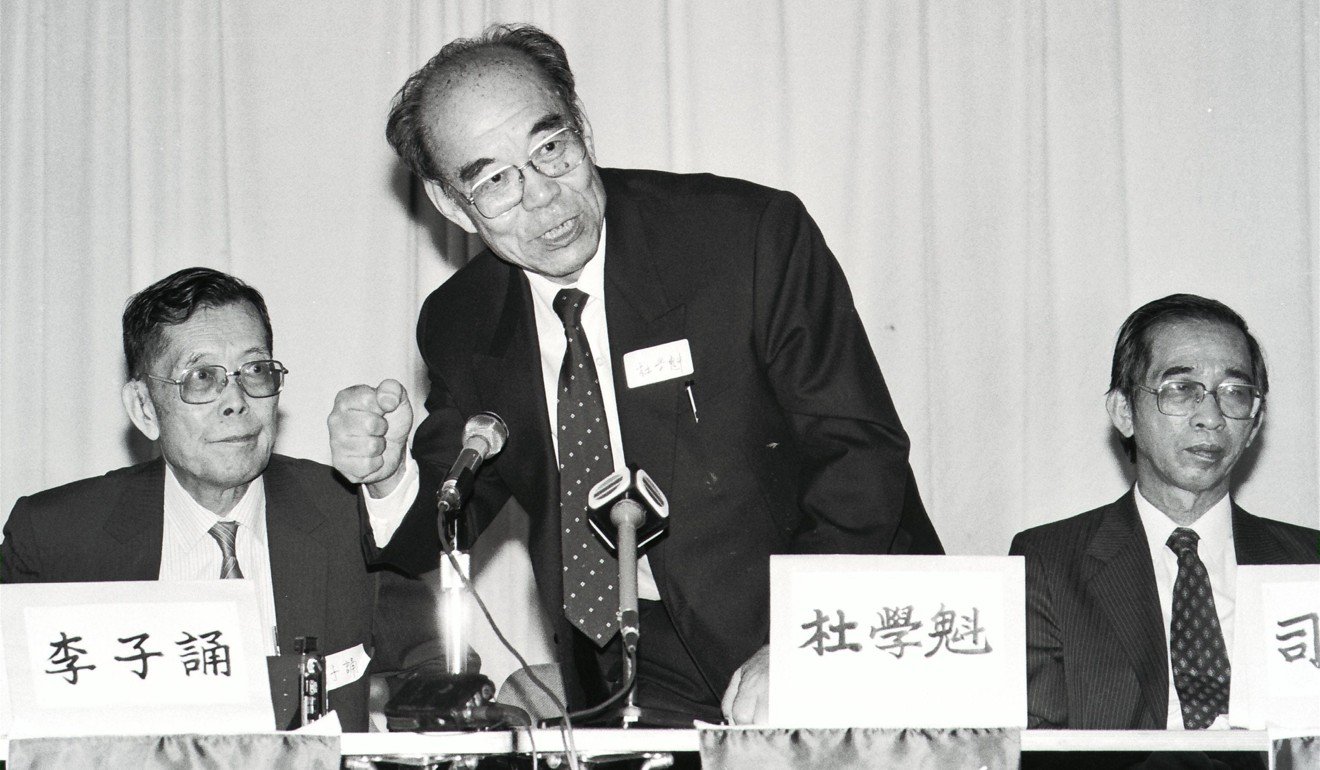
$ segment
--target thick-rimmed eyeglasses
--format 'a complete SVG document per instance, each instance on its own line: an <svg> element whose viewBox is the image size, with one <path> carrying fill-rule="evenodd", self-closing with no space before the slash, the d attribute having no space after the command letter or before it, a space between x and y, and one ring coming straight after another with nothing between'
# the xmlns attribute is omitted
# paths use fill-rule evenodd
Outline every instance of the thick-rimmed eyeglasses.
<svg viewBox="0 0 1320 770"><path fill-rule="evenodd" d="M1209 391L1204 384L1196 381L1174 380L1164 382L1156 389L1138 385L1139 389L1156 395L1156 406L1163 415L1179 417L1190 415L1198 408L1208 392L1213 392L1219 410L1224 417L1234 419L1250 419L1257 414L1264 397L1256 386L1240 383L1221 383L1213 391Z"/></svg>
<svg viewBox="0 0 1320 770"><path fill-rule="evenodd" d="M524 171L529 165L545 177L558 178L577 168L587 156L586 147L578 131L570 127L564 127L547 136L529 150L527 162L521 165L507 165L485 176L474 184L469 195L458 191L485 218L492 219L505 213L519 204L523 198L525 183Z"/></svg>
<svg viewBox="0 0 1320 770"><path fill-rule="evenodd" d="M221 365L199 366L186 370L178 380L147 374L151 379L174 384L178 387L181 401L191 404L205 404L215 401L223 392L232 376L246 395L253 398L266 398L274 396L282 390L284 377L289 371L277 360L261 360L246 363L233 371L228 371Z"/></svg>

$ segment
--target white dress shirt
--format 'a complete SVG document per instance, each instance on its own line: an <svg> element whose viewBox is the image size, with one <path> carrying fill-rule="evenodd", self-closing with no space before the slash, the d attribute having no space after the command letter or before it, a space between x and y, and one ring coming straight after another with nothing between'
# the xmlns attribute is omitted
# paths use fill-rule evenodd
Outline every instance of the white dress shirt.
<svg viewBox="0 0 1320 770"><path fill-rule="evenodd" d="M1197 552L1209 575L1217 614L1223 634L1226 652L1231 660L1234 640L1234 619L1237 566L1232 526L1230 496L1226 495L1187 528L1194 530L1199 536ZM1173 590L1178 571L1177 556L1165 543L1178 525L1143 496L1138 484L1135 501L1148 540L1165 629L1166 648L1170 637ZM1181 708L1169 661L1168 716L1167 727L1171 730L1184 730ZM1220 714L1209 729L1228 729L1227 715Z"/></svg>
<svg viewBox="0 0 1320 770"><path fill-rule="evenodd" d="M597 252L587 263L577 281L570 285L558 284L538 274L524 270L532 292L534 316L540 354L544 397L550 424L555 426L558 402L558 380L567 346L563 323L552 307L554 298L561 289L576 288L590 295L580 321L590 346L597 373L610 436L614 468L623 468L626 456L622 444L604 298L605 228L603 223ZM392 493L379 499L364 494L369 517L379 547L389 540L419 492L419 475L415 461L407 455L403 479ZM648 560L643 554L638 563L638 592L641 599L660 600L659 590ZM551 432L556 455L558 451L558 432Z"/></svg>
<svg viewBox="0 0 1320 770"><path fill-rule="evenodd" d="M405 448L405 464L404 475L394 490L386 496L379 498L372 497L364 485L360 485L374 541L378 548L384 548L388 543L416 499L420 489L420 473L416 462Z"/></svg>
<svg viewBox="0 0 1320 770"><path fill-rule="evenodd" d="M259 476L250 483L243 496L226 516L220 517L194 500L180 484L171 467L166 462L162 548L159 581L174 581L219 579L222 568L222 554L219 544L208 532L217 521L237 521L236 550L239 567L245 579L255 582L258 595L258 607L267 654L277 654L276 616L266 526L266 498L263 479Z"/></svg>

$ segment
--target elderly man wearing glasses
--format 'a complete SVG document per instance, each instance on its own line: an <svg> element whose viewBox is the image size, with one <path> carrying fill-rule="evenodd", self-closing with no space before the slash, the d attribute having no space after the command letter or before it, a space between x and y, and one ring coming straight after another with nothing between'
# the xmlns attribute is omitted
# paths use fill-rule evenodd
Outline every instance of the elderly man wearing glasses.
<svg viewBox="0 0 1320 770"><path fill-rule="evenodd" d="M908 462L908 441L855 308L844 274L800 201L792 195L735 179L599 167L594 140L562 45L534 26L493 27L478 38L453 41L408 79L396 98L385 135L447 219L483 240L488 248L429 296L417 332L430 377L426 419L417 431L412 460L404 460L412 413L397 381L343 390L329 421L335 467L368 488L368 506L408 516L399 534L419 548L418 568L437 559L434 492L459 450L465 420L482 411L498 413L508 425L508 444L477 476L466 512L479 531L512 499L528 517L532 565L571 709L595 706L626 685L620 658L618 562L587 527L586 492L626 463L645 469L669 500L669 532L646 551L638 569L641 638L636 695L642 724L688 726L693 719L764 719L770 555L784 553L940 553L940 542L921 503Z"/></svg>
<svg viewBox="0 0 1320 770"><path fill-rule="evenodd" d="M178 271L132 297L123 314L123 342L131 379L122 388L123 403L133 424L160 448L161 458L21 498L8 518L0 551L0 582L75 582L137 580L249 579L255 582L268 652L293 652L295 636L317 636L320 650L331 654L363 644L370 649L377 586L364 558L389 540L390 531L364 536L355 492L327 466L273 454L278 399L287 371L272 355L272 328L261 293L235 278L203 267ZM330 693L330 704L347 730L366 730L367 679L363 678Z"/></svg>
<svg viewBox="0 0 1320 770"><path fill-rule="evenodd" d="M1233 470L1261 428L1269 382L1261 348L1238 313L1214 300L1182 294L1158 299L1134 311L1120 329L1113 359L1107 410L1136 469L1136 486L1113 504L1067 519L1028 530L1016 536L1010 552L1026 556L1029 726L1084 729L1200 729L1226 726L1237 565L1245 564L1315 563L1320 532L1251 515L1229 497Z"/></svg>

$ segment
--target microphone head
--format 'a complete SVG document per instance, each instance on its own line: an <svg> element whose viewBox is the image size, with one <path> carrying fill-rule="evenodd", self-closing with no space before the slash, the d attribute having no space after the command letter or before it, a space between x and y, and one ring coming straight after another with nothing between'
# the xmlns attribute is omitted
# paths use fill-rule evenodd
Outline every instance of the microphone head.
<svg viewBox="0 0 1320 770"><path fill-rule="evenodd" d="M508 428L504 421L498 416L489 412L481 412L470 417L465 424L463 434L463 445L467 447L472 445L473 439L478 439L484 442L486 449L474 448L481 453L482 461L487 460L500 452L508 438Z"/></svg>
<svg viewBox="0 0 1320 770"><path fill-rule="evenodd" d="M611 510L615 504L624 499L630 499L641 505L645 520L637 527L637 546L639 550L659 538L667 528L669 512L669 504L666 497L646 471L630 465L611 474L593 486L588 495L588 522L600 540L612 551L617 551L617 526L611 518Z"/></svg>

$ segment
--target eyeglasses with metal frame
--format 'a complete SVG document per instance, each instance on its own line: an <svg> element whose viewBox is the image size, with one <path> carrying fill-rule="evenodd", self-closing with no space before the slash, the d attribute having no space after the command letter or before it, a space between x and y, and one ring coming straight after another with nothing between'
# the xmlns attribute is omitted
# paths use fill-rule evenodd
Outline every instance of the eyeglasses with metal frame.
<svg viewBox="0 0 1320 770"><path fill-rule="evenodd" d="M204 404L213 402L220 397L232 376L246 395L253 398L270 398L281 392L288 370L278 360L260 360L245 363L236 370L228 371L221 365L199 366L186 370L178 380L147 374L149 378L178 386L180 399L187 404Z"/></svg>
<svg viewBox="0 0 1320 770"><path fill-rule="evenodd" d="M525 183L524 171L529 165L546 178L559 178L576 169L586 157L587 153L584 141L576 128L566 126L555 131L530 148L528 161L520 165L506 165L486 175L474 184L470 193L465 194L451 185L453 189L487 219L496 218L520 204L523 198Z"/></svg>
<svg viewBox="0 0 1320 770"><path fill-rule="evenodd" d="M1220 412L1224 417L1232 419L1250 419L1256 416L1264 399L1259 389L1250 384L1229 382L1222 383L1211 391L1203 383L1187 380L1172 380L1161 383L1156 389L1137 384L1138 389L1155 395L1157 408L1163 414L1176 417L1187 416L1195 411L1208 393L1212 392Z"/></svg>

